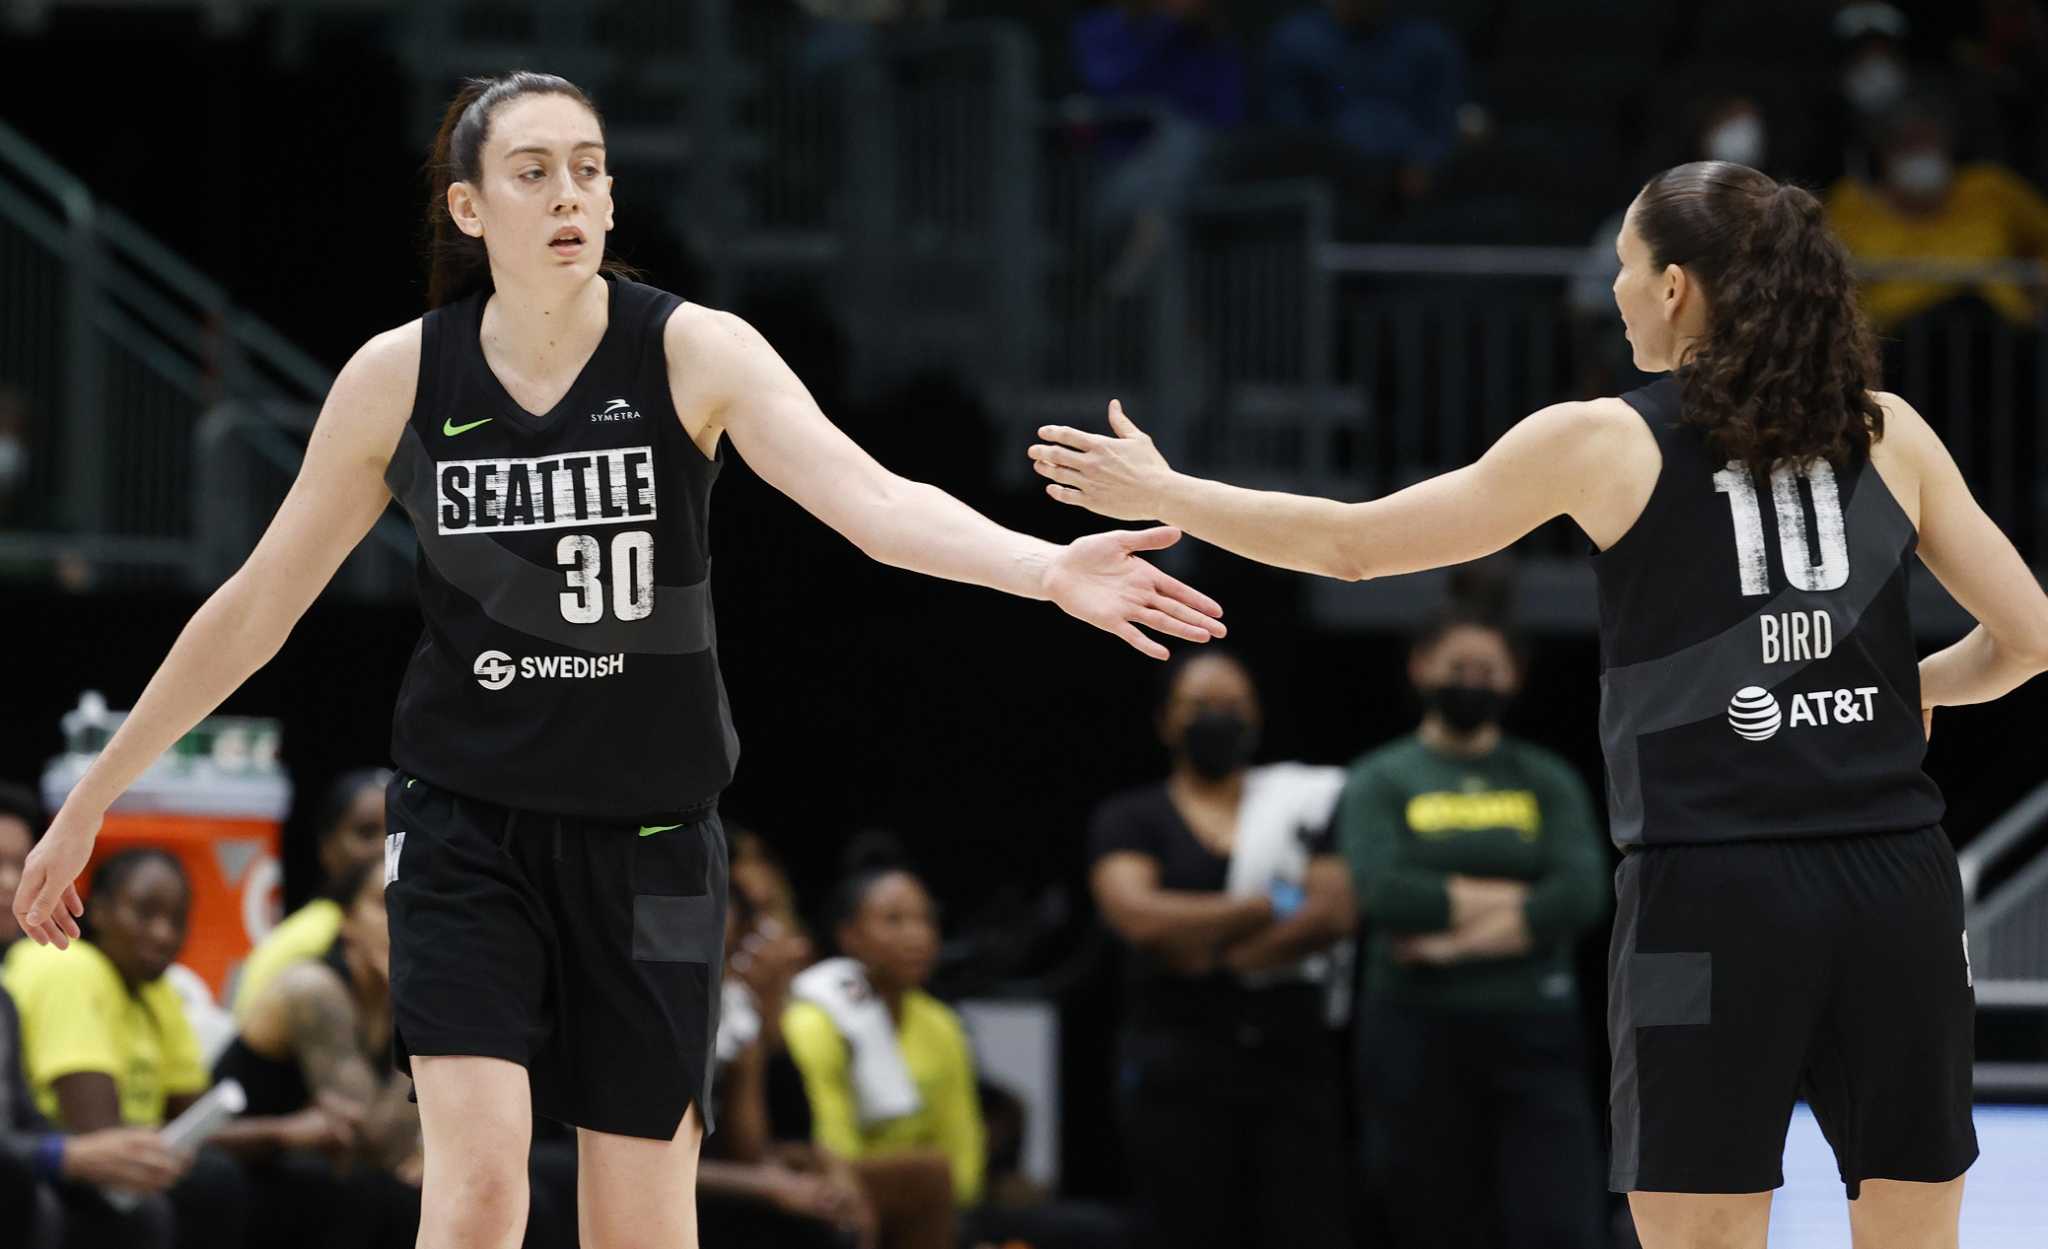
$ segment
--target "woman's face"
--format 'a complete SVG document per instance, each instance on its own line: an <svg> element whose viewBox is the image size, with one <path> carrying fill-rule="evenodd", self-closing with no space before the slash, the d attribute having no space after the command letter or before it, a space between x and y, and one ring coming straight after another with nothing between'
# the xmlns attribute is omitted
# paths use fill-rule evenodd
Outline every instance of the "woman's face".
<svg viewBox="0 0 2048 1249"><path fill-rule="evenodd" d="M1647 373L1671 370L1676 348L1678 314L1686 283L1681 269L1674 265L1657 266L1636 225L1637 204L1631 203L1615 245L1621 266L1613 285L1613 294L1632 350L1634 367Z"/></svg>
<svg viewBox="0 0 2048 1249"><path fill-rule="evenodd" d="M1502 635L1491 628L1463 625L1449 629L1441 638L1411 657L1410 679L1419 692L1449 686L1487 688L1507 698L1519 691L1520 673L1512 653Z"/></svg>
<svg viewBox="0 0 2048 1249"><path fill-rule="evenodd" d="M365 875L363 884L344 915L341 932L348 945L362 954L381 978L389 979L389 932L382 873L374 870Z"/></svg>
<svg viewBox="0 0 2048 1249"><path fill-rule="evenodd" d="M181 874L165 862L153 858L138 865L109 897L95 897L94 929L96 943L130 984L146 984L161 977L180 953L188 930L189 892Z"/></svg>
<svg viewBox="0 0 2048 1249"><path fill-rule="evenodd" d="M498 107L492 115L476 182L455 182L449 189L449 211L461 230L485 241L494 273L529 281L558 280L569 287L596 274L602 262L606 232L613 227L612 179L607 173L603 137L596 116L580 102L558 93L526 95Z"/></svg>
<svg viewBox="0 0 2048 1249"><path fill-rule="evenodd" d="M1257 694L1247 671L1233 659L1221 656L1201 656L1187 662L1177 674L1160 717L1161 738L1170 750L1178 751L1190 724L1205 714L1225 714L1234 716L1256 729L1260 725L1261 717Z"/></svg>
<svg viewBox="0 0 2048 1249"><path fill-rule="evenodd" d="M889 872L871 884L856 914L838 933L842 950L865 966L878 989L902 991L924 985L935 967L939 944L939 928L932 901L917 878L906 872Z"/></svg>
<svg viewBox="0 0 2048 1249"><path fill-rule="evenodd" d="M357 791L337 822L322 834L319 853L321 870L327 879L332 880L357 863L377 861L382 856L386 831L384 788L379 785L365 785Z"/></svg>

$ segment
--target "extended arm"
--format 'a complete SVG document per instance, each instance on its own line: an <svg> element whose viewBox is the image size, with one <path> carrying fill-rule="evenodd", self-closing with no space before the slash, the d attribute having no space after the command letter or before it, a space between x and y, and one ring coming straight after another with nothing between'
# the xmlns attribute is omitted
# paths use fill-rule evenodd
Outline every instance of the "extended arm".
<svg viewBox="0 0 2048 1249"><path fill-rule="evenodd" d="M1555 404L1519 422L1477 462L1379 499L1352 505L1315 497L1240 488L1174 473L1144 434L1112 403L1110 437L1057 426L1044 427L1030 452L1036 471L1053 482L1046 490L1056 500L1124 519L1157 518L1244 557L1284 568L1354 581L1462 563L1498 551L1557 515L1571 515L1596 536L1614 503L1611 459L1604 477L1598 469L1613 453L1615 432L1636 418L1617 401Z"/></svg>
<svg viewBox="0 0 2048 1249"><path fill-rule="evenodd" d="M413 401L421 336L417 323L373 338L345 366L326 399L298 476L255 550L195 613L104 750L94 760L28 859L13 906L24 932L40 942L64 946L79 934L73 916L83 911L72 884L86 863L104 811L151 763L277 653L290 630L386 506L389 496L382 477Z"/></svg>
<svg viewBox="0 0 2048 1249"><path fill-rule="evenodd" d="M722 432L763 479L880 563L1054 603L1070 614L1112 633L1154 658L1166 658L1166 649L1139 632L1136 625L1197 643L1223 634L1220 605L1135 557L1137 551L1163 549L1179 538L1170 528L1097 534L1063 548L1002 528L936 487L902 478L884 468L827 419L794 373L750 325L731 315L687 304L671 317L664 336L676 409L699 447L712 447Z"/></svg>

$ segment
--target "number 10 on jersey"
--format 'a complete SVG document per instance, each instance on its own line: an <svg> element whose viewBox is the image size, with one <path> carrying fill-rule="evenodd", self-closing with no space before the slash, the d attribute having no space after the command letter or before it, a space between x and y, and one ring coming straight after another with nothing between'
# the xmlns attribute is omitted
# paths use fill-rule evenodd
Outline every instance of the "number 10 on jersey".
<svg viewBox="0 0 2048 1249"><path fill-rule="evenodd" d="M1817 459L1801 470L1781 464L1772 469L1770 480L1781 556L1787 579L1794 588L1811 592L1833 591L1846 583L1850 572L1846 530L1837 481L1830 463ZM1770 593L1768 558L1756 483L1745 465L1734 461L1713 476L1714 489L1729 496L1742 595L1761 596ZM1812 499L1818 554L1817 559L1799 489L1800 480L1805 481Z"/></svg>
<svg viewBox="0 0 2048 1249"><path fill-rule="evenodd" d="M565 572L567 590L559 596L563 619L574 624L596 624L604 615L607 581L613 616L622 621L639 620L651 615L654 606L653 541L651 532L631 529L611 536L608 571L599 539L594 535L574 534L562 537L557 545L557 563Z"/></svg>

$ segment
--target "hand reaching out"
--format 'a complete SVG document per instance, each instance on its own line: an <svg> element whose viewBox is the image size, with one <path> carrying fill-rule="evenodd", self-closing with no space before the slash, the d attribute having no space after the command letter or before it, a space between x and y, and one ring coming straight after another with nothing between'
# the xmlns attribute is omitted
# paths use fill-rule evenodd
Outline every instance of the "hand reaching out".
<svg viewBox="0 0 2048 1249"><path fill-rule="evenodd" d="M1170 467L1151 440L1123 412L1119 401L1111 400L1108 415L1112 437L1061 426L1042 426L1038 432L1045 441L1029 448L1034 470L1052 482L1045 488L1051 498L1119 520L1146 520L1158 517L1161 488L1173 475Z"/></svg>
<svg viewBox="0 0 2048 1249"><path fill-rule="evenodd" d="M1137 552L1164 549L1179 541L1180 531L1165 526L1148 529L1108 531L1081 538L1060 549L1046 569L1043 584L1047 596L1068 614L1120 637L1137 650L1155 659L1168 659L1167 649L1139 630L1138 626L1195 643L1225 636L1221 605L1138 557Z"/></svg>

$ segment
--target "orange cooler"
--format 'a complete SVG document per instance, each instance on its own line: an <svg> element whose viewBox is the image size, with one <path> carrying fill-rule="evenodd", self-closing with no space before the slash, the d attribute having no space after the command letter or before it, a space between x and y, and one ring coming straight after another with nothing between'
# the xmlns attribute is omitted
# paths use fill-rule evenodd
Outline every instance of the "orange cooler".
<svg viewBox="0 0 2048 1249"><path fill-rule="evenodd" d="M204 722L148 770L108 811L85 880L102 860L125 849L146 845L167 850L180 860L193 889L188 937L178 962L198 973L221 1002L232 976L252 948L277 922L280 903L280 850L282 822L290 804L291 788L276 760L278 728L274 721L216 716ZM44 799L55 811L125 713L109 712L96 694L86 694L77 710L63 718L68 751L51 761L43 776ZM91 895L81 887L90 913Z"/></svg>

